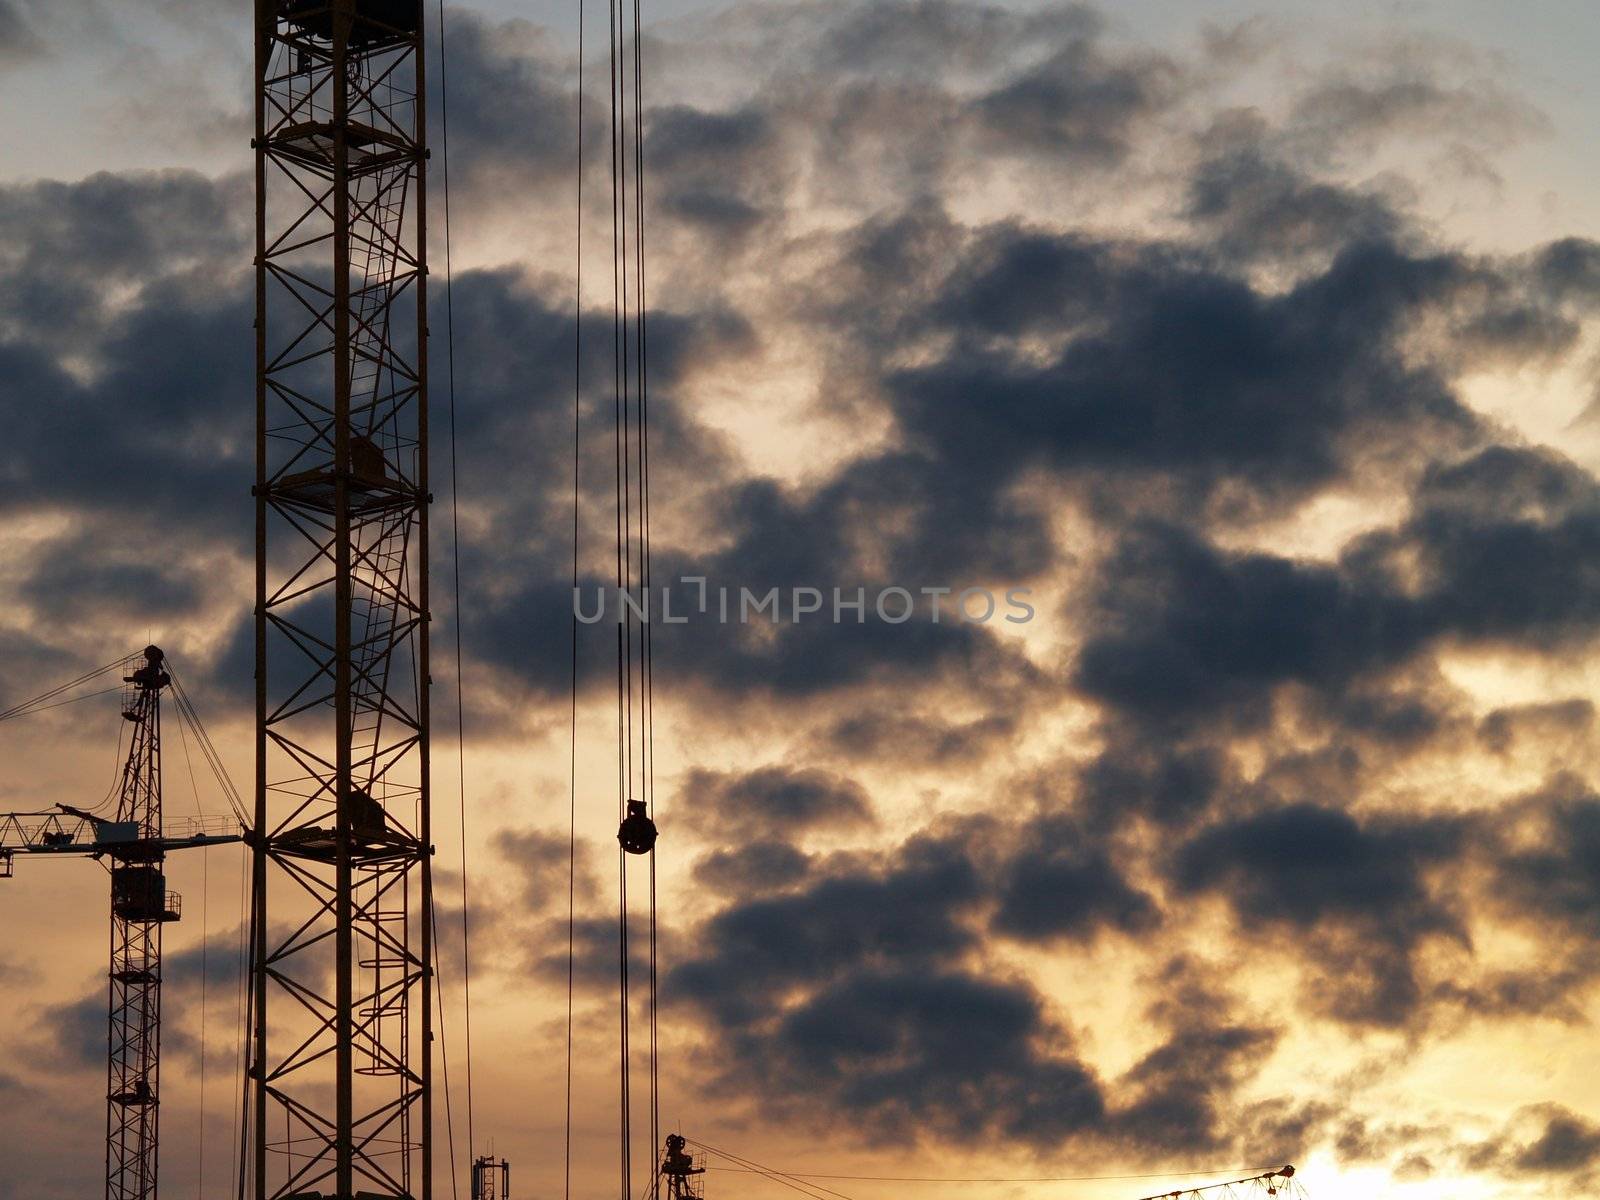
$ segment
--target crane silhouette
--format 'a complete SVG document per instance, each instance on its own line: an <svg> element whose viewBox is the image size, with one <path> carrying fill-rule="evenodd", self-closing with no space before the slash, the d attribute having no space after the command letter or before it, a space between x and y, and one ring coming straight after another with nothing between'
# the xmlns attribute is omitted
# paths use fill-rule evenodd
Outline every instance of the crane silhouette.
<svg viewBox="0 0 1600 1200"><path fill-rule="evenodd" d="M151 1200L156 1194L160 1092L159 1079L163 927L181 919L181 897L167 890L164 863L168 852L238 842L242 835L206 831L203 821L172 838L165 834L161 802L161 694L172 682L162 650L152 645L124 663L122 716L133 732L116 784L117 802L114 818L64 804L44 812L0 814L0 878L12 878L16 856L88 855L107 864L110 875L110 939L105 1167L107 1200Z"/></svg>

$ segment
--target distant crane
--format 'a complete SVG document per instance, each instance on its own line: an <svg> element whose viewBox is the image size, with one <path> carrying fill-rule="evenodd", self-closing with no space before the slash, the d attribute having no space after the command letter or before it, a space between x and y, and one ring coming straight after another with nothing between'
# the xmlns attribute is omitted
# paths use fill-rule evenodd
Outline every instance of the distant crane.
<svg viewBox="0 0 1600 1200"><path fill-rule="evenodd" d="M509 1162L503 1158L497 1159L490 1155L481 1155L472 1162L470 1200L509 1200Z"/></svg>
<svg viewBox="0 0 1600 1200"><path fill-rule="evenodd" d="M1258 1197L1276 1196L1305 1197L1307 1192L1295 1181L1296 1168L1292 1165L1287 1165L1242 1179L1205 1185L1189 1189L1164 1192L1141 1198L1141 1200L1231 1200L1254 1200Z"/></svg>
<svg viewBox="0 0 1600 1200"><path fill-rule="evenodd" d="M695 1167L693 1156L686 1152L687 1139L680 1134L675 1133L667 1136L662 1160L659 1167L659 1178L666 1181L666 1195L669 1200L702 1200L704 1167Z"/></svg>
<svg viewBox="0 0 1600 1200"><path fill-rule="evenodd" d="M156 1193L158 1153L161 939L163 925L181 919L180 896L166 890L163 863L168 851L239 842L241 835L208 833L199 827L172 839L164 835L161 805L161 692L172 682L161 649L150 645L127 663L122 715L132 726L132 740L118 780L119 799L114 820L63 803L48 812L0 814L0 878L11 878L15 855L87 855L108 860L111 879L111 939L109 971L106 1165L106 1200L152 1200Z"/></svg>

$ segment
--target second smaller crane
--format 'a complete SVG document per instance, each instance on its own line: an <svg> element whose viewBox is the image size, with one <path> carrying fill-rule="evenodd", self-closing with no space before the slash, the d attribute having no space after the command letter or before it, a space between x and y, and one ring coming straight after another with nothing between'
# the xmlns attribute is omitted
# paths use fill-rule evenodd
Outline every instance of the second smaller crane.
<svg viewBox="0 0 1600 1200"><path fill-rule="evenodd" d="M172 683L163 652L153 644L127 663L121 716L133 727L130 745L119 776L117 813L110 819L64 803L47 812L0 814L0 878L12 877L15 855L86 855L108 862L111 882L111 951L109 967L106 1168L106 1200L153 1200L156 1193L158 1135L161 956L161 929L181 916L180 897L167 891L163 864L168 851L239 842L242 835L207 831L202 822L177 837L166 837L161 810L161 692Z"/></svg>

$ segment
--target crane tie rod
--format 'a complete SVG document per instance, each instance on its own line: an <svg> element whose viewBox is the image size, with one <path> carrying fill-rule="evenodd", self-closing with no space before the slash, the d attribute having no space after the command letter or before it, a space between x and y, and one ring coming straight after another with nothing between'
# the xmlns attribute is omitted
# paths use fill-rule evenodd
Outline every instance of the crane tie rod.
<svg viewBox="0 0 1600 1200"><path fill-rule="evenodd" d="M26 716L58 705L50 702L71 689L82 685L120 666L128 660L126 655L47 691L33 698L0 711L0 722ZM90 698L94 695L102 695L118 689L113 688L58 702L64 704Z"/></svg>
<svg viewBox="0 0 1600 1200"><path fill-rule="evenodd" d="M790 1172L763 1166L689 1136L686 1141L702 1150L745 1165L731 1167L707 1165L707 1170L735 1173L754 1173L804 1181L810 1180L944 1184L1036 1184L1070 1182L1114 1182L1224 1175L1249 1176L1226 1183L1209 1185L1194 1191L1261 1181L1284 1177L1284 1168L1262 1168L1254 1167L1127 1174L962 1177L800 1172ZM1177 1193L1165 1192L1143 1200L1163 1200Z"/></svg>

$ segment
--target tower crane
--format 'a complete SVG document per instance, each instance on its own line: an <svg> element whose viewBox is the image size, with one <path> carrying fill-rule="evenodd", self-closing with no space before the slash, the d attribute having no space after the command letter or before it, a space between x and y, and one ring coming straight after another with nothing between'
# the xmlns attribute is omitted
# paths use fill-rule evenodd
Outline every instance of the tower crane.
<svg viewBox="0 0 1600 1200"><path fill-rule="evenodd" d="M151 645L125 665L122 713L133 732L119 775L114 819L62 803L50 811L0 814L0 878L12 878L15 856L88 855L109 865L111 896L105 1170L107 1200L152 1200L156 1193L158 1149L161 948L163 926L181 919L180 896L167 890L163 863L169 851L240 842L240 834L208 832L202 822L176 837L165 836L161 803L161 692L172 683L162 650Z"/></svg>

